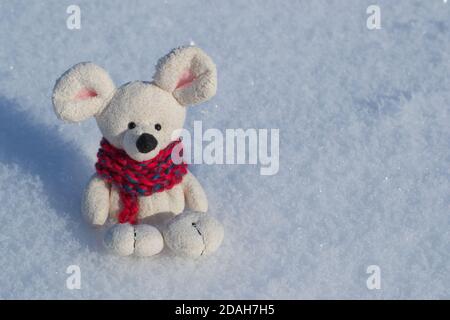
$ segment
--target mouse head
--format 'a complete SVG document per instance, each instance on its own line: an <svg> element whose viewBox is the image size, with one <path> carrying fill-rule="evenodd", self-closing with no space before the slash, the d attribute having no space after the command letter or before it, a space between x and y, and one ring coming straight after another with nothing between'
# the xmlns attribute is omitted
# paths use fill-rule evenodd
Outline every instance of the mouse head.
<svg viewBox="0 0 450 320"><path fill-rule="evenodd" d="M104 137L115 147L124 150L133 160L142 161L151 159L155 156L172 141L174 131L183 127L185 119L187 106L197 104L208 100L215 95L217 80L216 68L213 62L201 49L194 47L183 47L172 51L158 62L152 82L135 81L116 88L107 72L93 63L81 63L74 66L63 74L56 83L53 93L53 103L55 112L60 119L70 122L79 122L94 116Z"/></svg>

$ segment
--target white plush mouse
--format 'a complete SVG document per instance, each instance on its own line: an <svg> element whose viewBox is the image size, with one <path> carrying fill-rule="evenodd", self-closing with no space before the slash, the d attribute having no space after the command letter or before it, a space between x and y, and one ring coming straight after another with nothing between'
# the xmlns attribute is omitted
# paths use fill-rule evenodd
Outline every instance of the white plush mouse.
<svg viewBox="0 0 450 320"><path fill-rule="evenodd" d="M184 126L187 106L197 104L208 100L215 95L217 83L216 67L210 58L198 47L182 47L172 51L158 62L152 82L135 81L116 88L107 72L93 63L80 63L67 70L57 81L53 93L54 110L60 119L70 122L80 122L91 117L95 118L103 136L96 166L97 173L91 178L84 193L82 211L88 222L94 225L103 225L109 220L115 223L106 233L104 243L110 250L119 255L151 256L160 252L165 244L177 254L195 257L213 252L218 248L223 238L223 229L220 223L205 213L208 206L205 192L195 177L188 171L185 163L174 160L174 153L179 155L182 146L179 140L173 137L173 133ZM144 218L168 211L175 215L160 231L154 226L143 223ZM184 212L185 204L192 211Z"/></svg>

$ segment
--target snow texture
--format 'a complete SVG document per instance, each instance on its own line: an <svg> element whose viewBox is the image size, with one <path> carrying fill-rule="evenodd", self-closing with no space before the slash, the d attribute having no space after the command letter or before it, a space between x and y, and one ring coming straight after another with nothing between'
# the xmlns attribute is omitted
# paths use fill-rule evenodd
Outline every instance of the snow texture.
<svg viewBox="0 0 450 320"><path fill-rule="evenodd" d="M117 299L212 298L369 298L450 298L450 144L450 3L438 0L233 1L5 1L0 1L0 267L0 298L112 298ZM91 173L101 135L93 119L76 126L58 122L51 107L51 93L55 81L67 68L81 61L93 61L108 70L117 85L136 79L150 80L157 60L174 47L192 42L205 50L217 64L219 80L217 96L209 102L191 109L185 127L191 129L194 120L203 120L203 128L280 128L280 171L274 176L261 176L257 165L195 165L191 167L207 192L211 213L225 224L225 240L217 254L197 260L174 257L166 251L150 259L122 258L105 253L100 244L102 232L88 227L80 216L80 196ZM81 290L66 289L66 268L71 265L81 266ZM381 9L381 30L368 30L366 8L375 2ZM73 3L81 7L81 30L68 30L66 8ZM369 290L366 285L368 265L381 267L381 290Z"/></svg>

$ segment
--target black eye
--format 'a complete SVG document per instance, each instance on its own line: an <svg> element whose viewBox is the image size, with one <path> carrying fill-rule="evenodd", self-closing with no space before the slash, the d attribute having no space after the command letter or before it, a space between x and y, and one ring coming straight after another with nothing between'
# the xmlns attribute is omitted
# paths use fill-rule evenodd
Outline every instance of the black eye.
<svg viewBox="0 0 450 320"><path fill-rule="evenodd" d="M158 131L162 130L161 129L161 125L159 124L155 124L155 129Z"/></svg>
<svg viewBox="0 0 450 320"><path fill-rule="evenodd" d="M128 125L128 129L130 129L130 130L135 128L136 126L137 125L133 122L130 122Z"/></svg>

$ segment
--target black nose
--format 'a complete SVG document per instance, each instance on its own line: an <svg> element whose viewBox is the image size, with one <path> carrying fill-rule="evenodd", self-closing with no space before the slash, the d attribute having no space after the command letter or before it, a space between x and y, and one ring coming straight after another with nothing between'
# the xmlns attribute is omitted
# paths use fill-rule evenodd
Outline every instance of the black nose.
<svg viewBox="0 0 450 320"><path fill-rule="evenodd" d="M137 149L142 153L147 153L155 149L158 143L156 139L153 135L147 133L143 133L137 140L136 143Z"/></svg>

